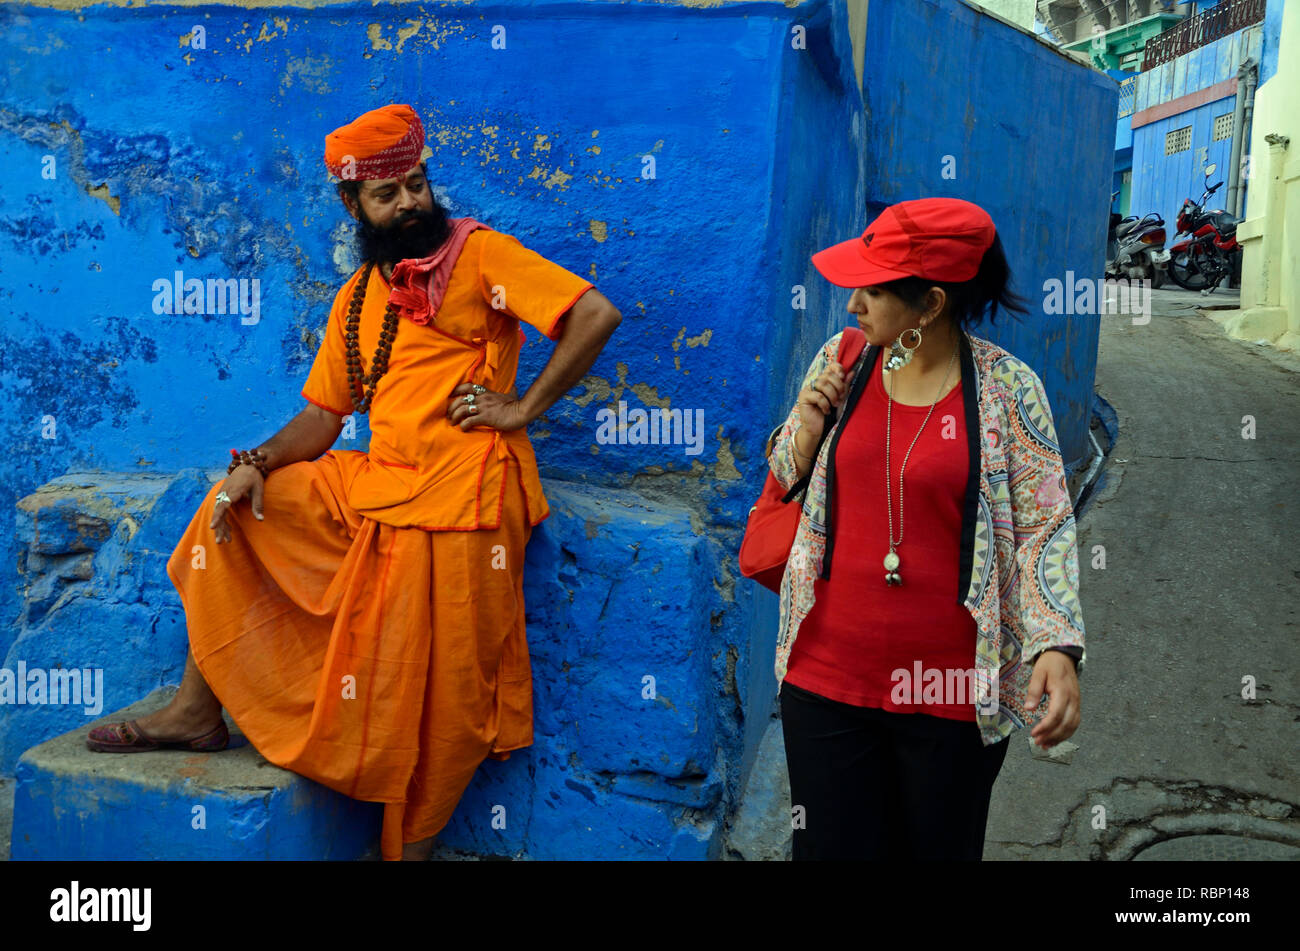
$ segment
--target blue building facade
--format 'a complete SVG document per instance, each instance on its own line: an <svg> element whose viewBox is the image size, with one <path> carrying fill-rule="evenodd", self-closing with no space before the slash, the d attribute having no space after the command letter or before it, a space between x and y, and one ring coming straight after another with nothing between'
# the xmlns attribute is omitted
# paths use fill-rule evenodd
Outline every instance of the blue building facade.
<svg viewBox="0 0 1300 951"><path fill-rule="evenodd" d="M1131 118L1134 106L1134 95L1137 78L1136 74L1129 74L1119 70L1108 70L1107 74L1119 83L1119 103L1114 145L1115 157L1112 184L1112 191L1117 194L1110 208L1124 216L1129 214L1132 173L1132 135Z"/></svg>
<svg viewBox="0 0 1300 951"><path fill-rule="evenodd" d="M1127 69L1109 68L1104 71L1119 83L1119 106L1116 123L1115 156L1113 191L1116 195L1110 210L1123 215L1134 214L1131 208L1133 168L1133 115L1135 111L1136 87L1141 73ZM1183 20L1174 20L1175 25L1216 5L1220 0L1194 0L1184 5L1187 9ZM1166 22L1164 18L1158 15L1150 18L1151 22L1158 24ZM1105 43L1106 35L1100 35L1097 41Z"/></svg>
<svg viewBox="0 0 1300 951"><path fill-rule="evenodd" d="M1259 61L1265 49L1263 24L1254 24L1142 73L1136 82L1132 130L1132 185L1129 213L1140 215L1154 211L1166 219L1171 242L1178 210L1185 198L1199 199L1203 188L1205 166L1215 163L1218 167L1210 183L1229 180L1232 149L1232 117L1237 101L1237 69L1248 57ZM1227 185L1212 200L1213 207L1226 207ZM1249 129L1245 129L1242 155L1247 155Z"/></svg>

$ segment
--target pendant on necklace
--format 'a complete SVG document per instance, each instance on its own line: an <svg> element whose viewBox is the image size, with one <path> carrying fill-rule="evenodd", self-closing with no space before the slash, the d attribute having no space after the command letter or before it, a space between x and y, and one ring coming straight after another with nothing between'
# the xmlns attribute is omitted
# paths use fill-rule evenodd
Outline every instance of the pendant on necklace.
<svg viewBox="0 0 1300 951"><path fill-rule="evenodd" d="M892 548L884 559L884 566L887 570L885 578L888 585L901 585L901 577L896 569L900 566L900 558Z"/></svg>

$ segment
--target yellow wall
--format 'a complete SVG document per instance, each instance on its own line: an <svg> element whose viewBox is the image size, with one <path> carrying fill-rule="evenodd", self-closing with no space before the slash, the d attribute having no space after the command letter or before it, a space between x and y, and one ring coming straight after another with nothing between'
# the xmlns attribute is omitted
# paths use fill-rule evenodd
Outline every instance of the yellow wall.
<svg viewBox="0 0 1300 951"><path fill-rule="evenodd" d="M1246 216L1236 233L1244 248L1241 284L1241 310L1224 324L1231 336L1253 340L1266 339L1283 349L1300 349L1300 195L1300 2L1289 2L1284 5L1276 74L1256 91L1252 129ZM1265 138L1271 134L1290 138L1289 146L1271 145Z"/></svg>

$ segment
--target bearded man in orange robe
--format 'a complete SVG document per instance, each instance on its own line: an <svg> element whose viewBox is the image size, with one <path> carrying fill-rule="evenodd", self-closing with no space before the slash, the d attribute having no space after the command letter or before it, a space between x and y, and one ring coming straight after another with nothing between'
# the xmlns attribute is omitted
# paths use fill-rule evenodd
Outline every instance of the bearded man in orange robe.
<svg viewBox="0 0 1300 951"><path fill-rule="evenodd" d="M162 748L213 751L228 745L222 706L265 759L357 799L385 803L381 849L384 859L426 859L481 761L532 744L532 683L524 620L522 572L530 530L549 514L526 427L583 377L622 318L592 284L472 218L449 219L431 192L422 160L425 134L411 107L391 104L327 135L325 158L348 212L358 221L363 264L337 293L320 347L302 392L308 405L267 443L234 455L226 479L211 490L169 559L168 571L185 607L190 647L183 683L170 705L141 719L91 730L87 745L102 753ZM521 399L514 383L523 336L522 320L556 343L548 363ZM330 450L351 412L370 412L369 450Z"/></svg>

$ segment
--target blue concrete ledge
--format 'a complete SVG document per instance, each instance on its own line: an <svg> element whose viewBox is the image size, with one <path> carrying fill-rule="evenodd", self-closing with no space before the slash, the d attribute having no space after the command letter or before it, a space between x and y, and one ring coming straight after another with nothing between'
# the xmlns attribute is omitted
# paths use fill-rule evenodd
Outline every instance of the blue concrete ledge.
<svg viewBox="0 0 1300 951"><path fill-rule="evenodd" d="M536 859L706 860L720 857L723 820L731 804L726 788L739 780L738 700L734 674L728 675L730 653L713 622L725 608L716 584L724 554L716 542L692 528L692 510L622 490L544 481L552 516L535 528L527 550L524 589L534 685L534 744L503 761L482 764L438 842L446 847L477 854Z"/></svg>
<svg viewBox="0 0 1300 951"><path fill-rule="evenodd" d="M215 754L192 754L181 751L122 754L93 753L84 746L91 725L136 717L166 704L172 691L164 689L125 709L36 746L22 755L17 766L11 846L12 860L353 860L377 857L383 806L351 799L267 762L232 726L232 748Z"/></svg>
<svg viewBox="0 0 1300 951"><path fill-rule="evenodd" d="M75 472L56 477L16 503L15 526L22 591L22 608L8 634L7 649L0 648L0 676L17 676L23 668L70 675L79 671L84 684L103 687L77 703L45 701L21 703L0 691L0 774L11 774L20 755L29 747L70 730L89 728L90 718L129 704L167 684L180 683L188 644L184 613L165 565L185 528L220 471L189 469L177 473Z"/></svg>
<svg viewBox="0 0 1300 951"><path fill-rule="evenodd" d="M703 512L629 491L545 481L552 516L535 528L525 559L525 598L534 683L535 744L504 761L483 763L439 841L449 848L481 854L540 859L711 859L719 856L724 821L742 780L743 645L721 623L732 593L718 581L730 556L722 541L700 530ZM180 679L186 644L184 613L165 573L166 558L211 483L212 473L187 469L175 474L69 473L21 500L17 512L27 586L16 639L0 667L8 671L97 672L94 701L0 703L0 774L16 762L15 857L305 858L354 857L361 843L325 855L312 842L348 841L355 813L326 790L269 766L252 749L206 757L169 752L108 756L84 750L84 733L110 711ZM208 827L228 830L216 838L189 829L195 805L205 805ZM159 698L127 709L149 711L166 702Z"/></svg>

